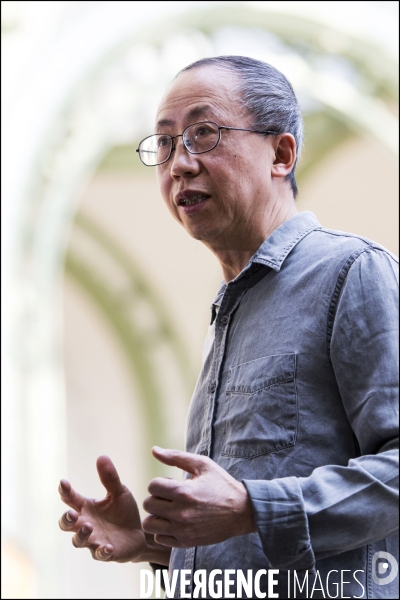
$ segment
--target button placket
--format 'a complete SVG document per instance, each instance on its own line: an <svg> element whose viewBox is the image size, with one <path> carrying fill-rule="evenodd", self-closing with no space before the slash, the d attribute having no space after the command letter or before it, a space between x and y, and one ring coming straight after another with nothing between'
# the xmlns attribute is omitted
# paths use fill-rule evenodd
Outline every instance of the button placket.
<svg viewBox="0 0 400 600"><path fill-rule="evenodd" d="M228 284L219 309L219 314L223 315L220 319L216 318L215 325L214 352L214 357L211 376L211 381L208 390L209 394L208 401L207 425L203 433L202 446L211 449L211 435L214 416L216 398L215 398L218 385L220 371L223 360L228 332L229 328L226 326L229 324L231 315L240 302L246 290L247 285L248 273L241 279L243 280L234 284Z"/></svg>
<svg viewBox="0 0 400 600"><path fill-rule="evenodd" d="M210 455L212 425L214 417L215 405L215 394L218 384L220 371L223 360L228 332L228 323L233 312L240 302L245 292L247 278L246 276L239 287L235 284L236 294L232 294L232 288L225 294L221 304L221 309L224 305L225 310L229 306L229 313L224 315L218 323L218 317L215 322L216 326L215 331L213 362L211 372L211 382L208 388L207 409L207 414L206 423L202 433L201 447L206 448L200 451L200 455L206 456ZM192 569L192 577L195 566L196 548L187 548L185 554L185 558L184 569ZM189 590L192 594L192 583Z"/></svg>
<svg viewBox="0 0 400 600"><path fill-rule="evenodd" d="M227 329L217 325L216 328L214 342L214 357L211 376L211 381L208 387L207 417L205 427L203 431L202 438L201 447L207 448L208 456L210 452L212 424L214 415L215 403L215 394L217 387L219 373L223 358L226 340Z"/></svg>

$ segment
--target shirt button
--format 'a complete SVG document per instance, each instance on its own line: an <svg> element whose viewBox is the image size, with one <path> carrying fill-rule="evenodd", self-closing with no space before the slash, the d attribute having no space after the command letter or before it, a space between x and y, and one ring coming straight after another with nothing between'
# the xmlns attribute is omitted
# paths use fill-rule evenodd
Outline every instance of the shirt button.
<svg viewBox="0 0 400 600"><path fill-rule="evenodd" d="M204 450L200 452L200 455L207 456L208 456L208 451L206 450Z"/></svg>
<svg viewBox="0 0 400 600"><path fill-rule="evenodd" d="M228 316L224 316L221 320L222 325L224 325L224 326L228 324L229 320L229 317Z"/></svg>
<svg viewBox="0 0 400 600"><path fill-rule="evenodd" d="M212 393L214 393L216 389L216 383L214 382L212 383L211 383L209 387L209 391Z"/></svg>

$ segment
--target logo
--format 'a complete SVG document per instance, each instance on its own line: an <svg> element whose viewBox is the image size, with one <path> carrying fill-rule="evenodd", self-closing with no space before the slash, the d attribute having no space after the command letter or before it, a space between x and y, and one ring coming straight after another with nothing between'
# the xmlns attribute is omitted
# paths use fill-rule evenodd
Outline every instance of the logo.
<svg viewBox="0 0 400 600"><path fill-rule="evenodd" d="M374 582L378 585L385 585L390 583L396 578L398 571L398 564L396 560L390 553L383 551L379 551L374 554L372 561L372 577Z"/></svg>

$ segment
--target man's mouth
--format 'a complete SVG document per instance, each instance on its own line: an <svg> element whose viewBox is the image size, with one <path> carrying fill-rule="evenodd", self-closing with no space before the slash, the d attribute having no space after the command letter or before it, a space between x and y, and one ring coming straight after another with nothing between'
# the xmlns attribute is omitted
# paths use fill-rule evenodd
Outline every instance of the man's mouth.
<svg viewBox="0 0 400 600"><path fill-rule="evenodd" d="M183 198L179 200L179 205L184 206L189 206L197 204L202 202L208 198L210 197L206 195L197 195L189 198Z"/></svg>

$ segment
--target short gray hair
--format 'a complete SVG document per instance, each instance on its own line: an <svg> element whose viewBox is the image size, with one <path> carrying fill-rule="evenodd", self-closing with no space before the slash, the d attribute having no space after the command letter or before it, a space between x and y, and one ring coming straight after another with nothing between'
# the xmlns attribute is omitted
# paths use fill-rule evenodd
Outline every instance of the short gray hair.
<svg viewBox="0 0 400 600"><path fill-rule="evenodd" d="M297 196L298 190L295 178L295 168L303 146L303 120L299 104L290 83L281 72L269 64L252 58L240 56L220 56L201 59L189 65L180 71L180 73L198 67L210 65L237 72L242 82L239 91L243 101L243 105L254 119L254 126L264 130L272 130L278 133L292 133L296 142L296 161L291 172L286 178L290 183L295 198Z"/></svg>

